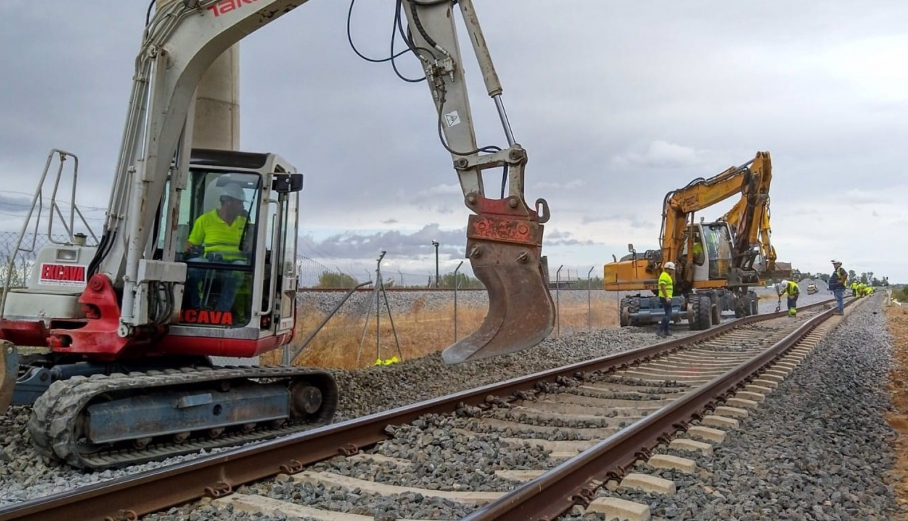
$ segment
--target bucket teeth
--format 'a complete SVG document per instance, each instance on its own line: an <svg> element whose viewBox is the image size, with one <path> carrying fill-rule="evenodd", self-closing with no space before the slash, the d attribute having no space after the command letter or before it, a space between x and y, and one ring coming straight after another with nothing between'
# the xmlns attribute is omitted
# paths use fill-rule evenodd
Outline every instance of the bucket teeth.
<svg viewBox="0 0 908 521"><path fill-rule="evenodd" d="M488 241L481 241L467 246L474 274L485 286L489 294L489 309L486 318L477 331L445 349L441 355L447 364L453 364L520 351L537 345L551 333L555 319L555 309L539 259L539 248L525 245Z"/></svg>

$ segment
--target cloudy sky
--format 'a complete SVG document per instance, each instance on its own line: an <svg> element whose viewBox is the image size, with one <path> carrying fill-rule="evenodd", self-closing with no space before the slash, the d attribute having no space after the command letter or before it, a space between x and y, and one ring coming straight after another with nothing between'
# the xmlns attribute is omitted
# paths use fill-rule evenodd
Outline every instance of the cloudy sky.
<svg viewBox="0 0 908 521"><path fill-rule="evenodd" d="M773 153L772 206L773 240L780 257L807 271L830 271L829 259L842 258L845 267L908 283L908 179L902 171L908 159L908 1L605 2L601 0L475 0L504 90L504 98L517 139L528 151L527 200L546 197L552 210L544 248L551 264L585 275L634 243L639 250L657 246L662 198L667 191L750 160L758 149ZM449 156L437 142L435 114L426 85L400 82L388 65L362 62L348 47L345 29L348 2L312 1L247 38L241 44L241 138L243 150L279 152L306 174L300 253L364 279L380 249L388 250L384 269L422 278L435 270L432 240L440 241L442 271L451 271L464 256L466 212ZM0 230L15 230L51 146L79 154L81 181L77 200L94 220L104 216L147 6L146 0L1 0L0 17ZM387 55L394 1L358 0L352 34L362 52L378 57ZM494 110L471 63L467 69L480 144L505 144ZM418 75L415 59L408 55L399 62L405 74ZM731 203L704 214L708 219L720 216Z"/></svg>

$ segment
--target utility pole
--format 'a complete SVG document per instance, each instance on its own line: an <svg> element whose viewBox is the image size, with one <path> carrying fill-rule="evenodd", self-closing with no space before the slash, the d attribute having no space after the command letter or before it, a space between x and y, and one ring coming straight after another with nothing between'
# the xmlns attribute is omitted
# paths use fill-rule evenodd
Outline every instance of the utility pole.
<svg viewBox="0 0 908 521"><path fill-rule="evenodd" d="M235 151L240 149L240 136L239 121L240 117L239 94L239 44L235 44L214 61L201 78L196 93L192 147ZM162 8L176 0L156 0L156 8Z"/></svg>
<svg viewBox="0 0 908 521"><path fill-rule="evenodd" d="M439 242L433 239L432 244L435 248L436 273L435 280L435 288L438 289L439 287L439 254L438 252Z"/></svg>

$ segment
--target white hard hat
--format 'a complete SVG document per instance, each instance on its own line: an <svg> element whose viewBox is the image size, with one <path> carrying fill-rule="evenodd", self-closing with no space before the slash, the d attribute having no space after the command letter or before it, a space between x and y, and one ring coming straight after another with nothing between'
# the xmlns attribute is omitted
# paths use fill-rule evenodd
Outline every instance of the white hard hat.
<svg viewBox="0 0 908 521"><path fill-rule="evenodd" d="M783 287L788 286L789 282L788 280L784 280L784 279L780 282L780 286Z"/></svg>
<svg viewBox="0 0 908 521"><path fill-rule="evenodd" d="M672 262L668 262L664 264L664 269L673 270L675 269L675 264Z"/></svg>
<svg viewBox="0 0 908 521"><path fill-rule="evenodd" d="M245 202L245 193L239 185L235 184L227 184L222 190L220 196L223 197L229 197L241 201Z"/></svg>

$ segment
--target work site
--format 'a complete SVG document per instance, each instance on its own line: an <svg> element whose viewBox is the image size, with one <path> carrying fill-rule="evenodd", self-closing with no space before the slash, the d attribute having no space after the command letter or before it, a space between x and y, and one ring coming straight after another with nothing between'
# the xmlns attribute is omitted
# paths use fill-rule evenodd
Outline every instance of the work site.
<svg viewBox="0 0 908 521"><path fill-rule="evenodd" d="M531 0L401 0L326 2L299 0L45 0L40 6L9 0L0 4L0 291L0 520L178 521L445 521L908 520L908 248L904 244L907 137L908 3L882 0L871 9L840 0L817 4L625 4Z"/></svg>

